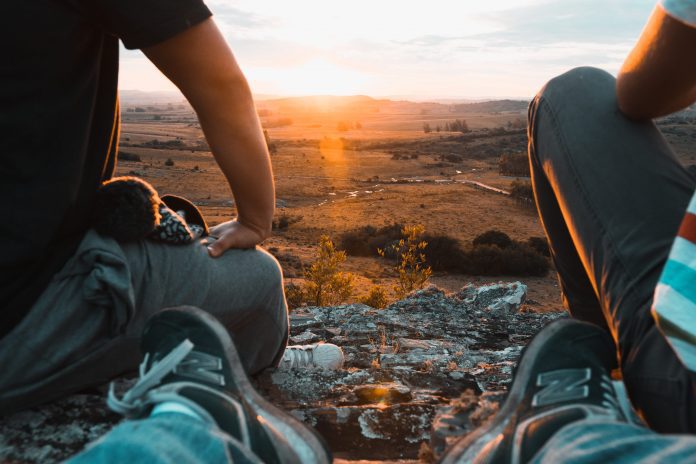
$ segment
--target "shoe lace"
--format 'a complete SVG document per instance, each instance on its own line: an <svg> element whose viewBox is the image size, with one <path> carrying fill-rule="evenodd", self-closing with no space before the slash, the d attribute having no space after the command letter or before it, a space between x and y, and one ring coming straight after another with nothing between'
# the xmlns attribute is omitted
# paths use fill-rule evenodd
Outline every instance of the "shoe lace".
<svg viewBox="0 0 696 464"><path fill-rule="evenodd" d="M163 378L174 370L178 364L182 362L189 354L193 350L194 346L192 342L187 339L182 342L162 359L158 361L153 362L149 369L147 367L150 356L150 353L146 353L142 362L139 367L139 381L119 399L115 392L114 382L110 382L107 404L111 410L128 418L138 416L141 412L144 405L143 401L148 391L160 384Z"/></svg>
<svg viewBox="0 0 696 464"><path fill-rule="evenodd" d="M311 346L291 346L286 348L283 358L283 361L287 362L289 368L300 367L310 367L314 365L313 350Z"/></svg>
<svg viewBox="0 0 696 464"><path fill-rule="evenodd" d="M620 412L622 410L617 398L616 393L610 378L606 374L602 374L600 382L600 385L602 389L602 397L603 395L602 405L609 409L613 409Z"/></svg>

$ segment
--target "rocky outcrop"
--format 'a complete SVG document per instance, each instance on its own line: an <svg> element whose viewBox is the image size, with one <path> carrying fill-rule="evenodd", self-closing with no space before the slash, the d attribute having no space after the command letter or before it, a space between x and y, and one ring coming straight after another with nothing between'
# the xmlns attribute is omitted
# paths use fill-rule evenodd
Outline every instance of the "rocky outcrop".
<svg viewBox="0 0 696 464"><path fill-rule="evenodd" d="M468 285L457 293L448 295L435 287L424 289L380 311L360 304L328 308L312 307L296 311L291 318L291 343L306 343L323 340L342 346L346 356L345 369L340 371L266 371L257 381L262 392L304 421L312 425L325 437L337 456L355 459L393 459L416 458L424 442L438 453L452 440L466 433L494 411L511 379L512 370L525 343L543 326L562 313L540 314L519 311L526 297L526 286L519 282L478 286Z"/></svg>
<svg viewBox="0 0 696 464"><path fill-rule="evenodd" d="M430 448L438 453L451 441L465 434L495 411L511 379L512 371L523 346L539 329L563 313L539 314L522 310L526 292L524 284L515 282L465 287L457 293L447 294L435 287L424 289L382 310L358 304L333 307L312 307L296 310L291 317L291 343L304 344L322 340L337 344L344 349L346 357L345 369L338 371L309 370L301 371L266 370L256 381L260 391L297 417L316 428L325 438L338 458L379 460L412 458L431 455ZM0 460L51 462L67 457L116 424L119 418L105 409L103 391L73 396L53 404L0 419ZM124 379L120 384L124 387L130 382Z"/></svg>

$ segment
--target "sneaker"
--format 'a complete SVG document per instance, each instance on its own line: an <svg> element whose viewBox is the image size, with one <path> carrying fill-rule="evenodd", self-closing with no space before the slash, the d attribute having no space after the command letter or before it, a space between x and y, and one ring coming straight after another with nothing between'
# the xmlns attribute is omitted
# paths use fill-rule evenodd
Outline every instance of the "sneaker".
<svg viewBox="0 0 696 464"><path fill-rule="evenodd" d="M488 423L454 444L443 456L441 462L446 464L475 462L496 463L527 463L560 428L572 422L592 417L606 417L625 422L610 377L611 370L616 364L616 349L613 341L605 330L591 324L571 319L562 319L549 324L532 340L523 353L517 368L514 380L506 401L498 414Z"/></svg>
<svg viewBox="0 0 696 464"><path fill-rule="evenodd" d="M335 344L325 343L318 344L287 346L283 356L279 365L279 369L286 370L306 368L320 368L333 370L337 370L342 368L344 361L344 355L342 349Z"/></svg>
<svg viewBox="0 0 696 464"><path fill-rule="evenodd" d="M140 380L121 399L117 398L112 385L109 392L108 405L115 411L131 419L148 417L154 406L164 402L175 402L187 407L208 423L213 424L239 441L266 463L311 463L322 464L331 462L331 454L322 439L308 427L271 404L256 392L245 372L235 347L226 329L211 315L195 307L177 307L163 310L150 318L145 327L141 343L144 359L140 367Z"/></svg>

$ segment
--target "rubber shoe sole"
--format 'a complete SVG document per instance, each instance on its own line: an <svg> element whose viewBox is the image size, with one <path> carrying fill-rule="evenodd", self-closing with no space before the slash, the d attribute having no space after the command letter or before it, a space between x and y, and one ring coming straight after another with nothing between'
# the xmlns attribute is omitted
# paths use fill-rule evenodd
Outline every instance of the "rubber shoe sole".
<svg viewBox="0 0 696 464"><path fill-rule="evenodd" d="M575 325L581 324L599 330L595 326L572 319L562 319L551 323L535 336L523 352L515 373L512 387L502 408L492 420L456 443L446 451L439 462L443 464L468 463L488 463L491 456L495 454L492 450L503 443L505 433L514 422L520 420L520 406L528 399L527 395L531 378L539 373L539 367L536 363L541 353L549 349L548 342L562 332ZM513 459L509 462L518 462ZM480 456L486 456L483 460Z"/></svg>
<svg viewBox="0 0 696 464"><path fill-rule="evenodd" d="M285 446L302 464L327 464L332 462L332 456L322 437L313 430L286 412L273 405L256 391L245 371L235 346L227 331L214 316L198 308L189 306L163 309L151 318L146 327L142 341L142 349L144 353L157 351L161 339L158 332L165 336L174 326L195 328L198 324L203 324L206 330L212 333L221 345L217 348L225 358L230 372L226 377L227 383L224 388L232 392L247 406L251 413L270 436L283 439L284 443L274 443L283 463L285 458L294 461L291 456L283 456Z"/></svg>

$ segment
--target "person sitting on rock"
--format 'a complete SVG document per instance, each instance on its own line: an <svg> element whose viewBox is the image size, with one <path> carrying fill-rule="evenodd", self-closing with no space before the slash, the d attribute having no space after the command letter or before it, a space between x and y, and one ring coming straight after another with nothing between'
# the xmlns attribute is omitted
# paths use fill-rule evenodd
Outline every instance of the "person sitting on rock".
<svg viewBox="0 0 696 464"><path fill-rule="evenodd" d="M257 246L270 235L275 203L274 184L267 148L248 84L203 0L38 0L27 2L4 2L1 12L7 20L2 33L7 45L0 81L0 208L4 213L0 231L0 416L106 382L120 373L134 369L138 362L138 340L145 321L162 307L185 304L198 306L219 318L235 339L245 371L255 373L284 359L284 366L318 365L317 346L287 349L288 317L279 262ZM196 112L212 152L236 199L237 217L212 228L209 240L179 247L148 240L120 243L89 228L90 215L98 187L114 173L119 139L119 108L117 91L120 39L128 49L140 49L182 91ZM320 345L329 367L338 367L343 357L336 345Z"/></svg>

